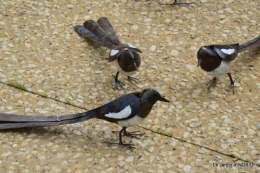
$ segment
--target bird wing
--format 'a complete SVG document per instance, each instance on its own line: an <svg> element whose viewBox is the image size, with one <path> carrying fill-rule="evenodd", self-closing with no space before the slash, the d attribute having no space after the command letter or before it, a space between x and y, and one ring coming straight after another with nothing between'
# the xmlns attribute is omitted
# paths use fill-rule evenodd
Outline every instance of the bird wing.
<svg viewBox="0 0 260 173"><path fill-rule="evenodd" d="M100 107L95 110L96 116L97 118L113 122L130 119L131 118L138 114L138 113L140 109L140 100L137 96L136 93L132 93L127 95L126 95L114 100L111 102Z"/></svg>
<svg viewBox="0 0 260 173"><path fill-rule="evenodd" d="M116 44L108 37L100 26L93 20L88 20L84 22L83 26L78 25L74 27L75 31L84 37L89 39L101 45L110 49Z"/></svg>
<svg viewBox="0 0 260 173"><path fill-rule="evenodd" d="M115 43L120 44L120 42L111 24L108 19L109 18L104 17L100 17L102 18L99 18L97 22L99 26L103 29L104 33Z"/></svg>
<svg viewBox="0 0 260 173"><path fill-rule="evenodd" d="M235 59L238 53L239 48L239 44L237 42L237 44L221 45L214 45L214 49L219 56L223 59L227 61L231 61Z"/></svg>

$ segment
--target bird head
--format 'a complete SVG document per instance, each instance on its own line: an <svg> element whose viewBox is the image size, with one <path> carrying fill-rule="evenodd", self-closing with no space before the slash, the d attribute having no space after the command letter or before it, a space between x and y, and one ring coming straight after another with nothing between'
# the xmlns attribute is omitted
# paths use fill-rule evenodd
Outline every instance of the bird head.
<svg viewBox="0 0 260 173"><path fill-rule="evenodd" d="M204 70L207 71L211 71L218 67L220 65L221 61L221 59L216 52L213 45L209 45L211 46L203 46L199 49L197 53L198 65L199 66Z"/></svg>
<svg viewBox="0 0 260 173"><path fill-rule="evenodd" d="M153 105L154 104L158 101L166 102L170 102L170 101L161 96L159 92L153 89L149 88L148 89L144 89L140 94L140 97L141 103L145 103L149 102Z"/></svg>
<svg viewBox="0 0 260 173"><path fill-rule="evenodd" d="M139 67L141 63L141 59L140 56L135 50L131 49L127 48L129 49L125 49L122 53L120 57L118 57L118 62L120 66L124 71L129 72L138 70Z"/></svg>

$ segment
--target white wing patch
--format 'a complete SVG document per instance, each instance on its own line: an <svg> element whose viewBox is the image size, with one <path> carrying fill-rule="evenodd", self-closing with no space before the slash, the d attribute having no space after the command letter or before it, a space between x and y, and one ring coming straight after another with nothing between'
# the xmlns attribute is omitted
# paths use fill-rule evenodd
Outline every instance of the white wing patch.
<svg viewBox="0 0 260 173"><path fill-rule="evenodd" d="M235 52L235 49L221 49L222 52L226 54L230 55Z"/></svg>
<svg viewBox="0 0 260 173"><path fill-rule="evenodd" d="M130 115L131 115L132 111L130 105L129 105L124 108L124 109L117 113L110 113L103 115L109 118L117 119L121 119L126 118Z"/></svg>
<svg viewBox="0 0 260 173"><path fill-rule="evenodd" d="M110 56L112 56L116 55L119 51L120 50L113 50L113 48L110 52Z"/></svg>

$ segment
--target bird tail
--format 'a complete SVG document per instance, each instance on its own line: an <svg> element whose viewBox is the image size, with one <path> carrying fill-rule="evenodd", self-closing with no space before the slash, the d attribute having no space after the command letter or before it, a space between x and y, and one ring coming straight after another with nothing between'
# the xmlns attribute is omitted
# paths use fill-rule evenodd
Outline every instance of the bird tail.
<svg viewBox="0 0 260 173"><path fill-rule="evenodd" d="M256 48L260 47L260 34L259 36L243 44L239 46L239 52L241 52L252 48Z"/></svg>
<svg viewBox="0 0 260 173"><path fill-rule="evenodd" d="M88 120L96 117L96 115L94 111L87 111L89 112L85 112L76 114L57 116L31 116L12 114L6 114L0 113L0 129L11 129L27 127L37 127L52 126L68 124L77 123L79 122Z"/></svg>

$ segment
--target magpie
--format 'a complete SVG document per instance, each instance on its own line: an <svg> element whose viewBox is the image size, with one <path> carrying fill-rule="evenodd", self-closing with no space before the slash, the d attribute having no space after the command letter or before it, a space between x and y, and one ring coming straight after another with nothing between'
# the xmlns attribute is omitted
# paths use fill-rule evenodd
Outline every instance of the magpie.
<svg viewBox="0 0 260 173"><path fill-rule="evenodd" d="M216 78L224 74L228 74L231 83L228 88L229 92L231 88L232 89L234 94L234 80L233 80L231 75L229 72L230 65L233 60L237 57L237 54L249 49L254 48L259 48L260 46L260 36L257 37L245 43L240 45L239 43L222 45L213 45L203 46L199 49L197 53L198 65L199 66L208 74L214 77L214 78L207 83L209 89L216 86Z"/></svg>
<svg viewBox="0 0 260 173"><path fill-rule="evenodd" d="M158 101L168 102L170 101L161 96L159 92L153 89L148 88L140 92L135 92L125 95L114 100L100 107L86 112L69 115L55 116L29 116L13 114L8 114L0 113L0 129L11 129L29 127L33 127L54 126L59 125L76 123L94 118L105 120L112 123L116 123L123 128L119 132L119 145L125 146L131 148L135 148L130 144L126 144L122 142L122 133L126 136L133 136L139 134L134 134L125 130L131 126L135 126L142 122L146 118L150 112L154 104Z"/></svg>
<svg viewBox="0 0 260 173"><path fill-rule="evenodd" d="M125 85L120 81L118 80L118 76L120 72L121 73L126 76L127 76L129 81L133 81L137 83L137 79L132 77L129 76L131 76L137 72L141 64L141 59L138 53L142 53L141 50L133 46L123 43L121 43L116 35L114 30L111 24L107 18L106 17L102 17L97 20L97 22L93 20L88 20L84 22L83 26L79 25L75 26L74 28L76 32L80 35L93 41L105 47L110 49L109 58L108 56L108 61L111 62L116 60L116 66L118 70L118 71L114 77L116 86L122 87Z"/></svg>

